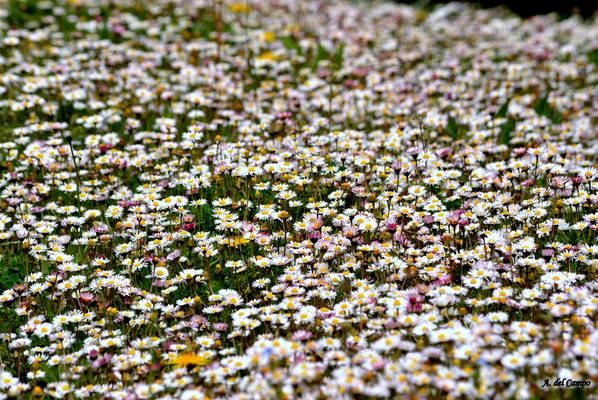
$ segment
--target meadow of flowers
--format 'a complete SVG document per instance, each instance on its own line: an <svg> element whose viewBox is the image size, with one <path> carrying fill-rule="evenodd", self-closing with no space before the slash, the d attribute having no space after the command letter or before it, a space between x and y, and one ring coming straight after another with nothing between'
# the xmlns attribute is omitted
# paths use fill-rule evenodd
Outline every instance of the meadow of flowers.
<svg viewBox="0 0 598 400"><path fill-rule="evenodd" d="M0 398L215 399L477 398L482 399L592 398L598 381L598 240L598 20L544 16L524 20L503 10L481 10L458 2L428 10L390 3L308 0L117 0L3 1L0 12ZM558 378L587 384L583 387L541 386Z"/></svg>

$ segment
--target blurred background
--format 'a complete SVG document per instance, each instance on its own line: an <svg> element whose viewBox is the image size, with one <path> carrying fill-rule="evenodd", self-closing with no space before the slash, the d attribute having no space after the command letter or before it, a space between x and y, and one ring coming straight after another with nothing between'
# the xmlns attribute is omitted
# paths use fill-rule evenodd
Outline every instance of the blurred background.
<svg viewBox="0 0 598 400"><path fill-rule="evenodd" d="M527 17L540 14L557 13L560 17L565 18L577 13L585 18L589 18L595 15L598 9L598 0L475 0L469 2L478 4L486 8L502 6L506 7L523 17ZM408 1L399 1L399 2L412 4L416 3L425 6L432 6L436 4L447 3L451 1L426 0Z"/></svg>

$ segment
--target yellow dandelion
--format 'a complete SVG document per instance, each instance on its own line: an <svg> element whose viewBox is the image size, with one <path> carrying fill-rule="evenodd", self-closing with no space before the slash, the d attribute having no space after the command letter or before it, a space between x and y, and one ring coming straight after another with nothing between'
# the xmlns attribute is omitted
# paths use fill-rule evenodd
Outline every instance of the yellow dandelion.
<svg viewBox="0 0 598 400"><path fill-rule="evenodd" d="M266 31L262 33L262 40L266 42L271 42L275 40L276 39L276 35L274 32Z"/></svg>
<svg viewBox="0 0 598 400"><path fill-rule="evenodd" d="M229 242L229 247L233 247L236 248L242 245L249 243L249 240L239 236L237 236L235 237L230 239Z"/></svg>
<svg viewBox="0 0 598 400"><path fill-rule="evenodd" d="M172 364L179 368L181 367L185 367L189 365L194 365L203 366L209 364L209 359L202 357L197 354L190 352L186 352L177 356L171 360L170 364Z"/></svg>
<svg viewBox="0 0 598 400"><path fill-rule="evenodd" d="M271 52L267 51L258 56L257 59L261 61L277 61L279 58L279 56Z"/></svg>
<svg viewBox="0 0 598 400"><path fill-rule="evenodd" d="M247 4L239 2L235 2L235 3L230 4L229 9L231 12L239 14L245 13L249 13L250 12L250 8Z"/></svg>

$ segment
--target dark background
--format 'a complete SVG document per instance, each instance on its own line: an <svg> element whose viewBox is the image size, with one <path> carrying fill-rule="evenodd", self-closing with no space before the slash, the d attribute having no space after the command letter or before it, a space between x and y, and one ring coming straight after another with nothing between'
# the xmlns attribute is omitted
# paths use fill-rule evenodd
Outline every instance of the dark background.
<svg viewBox="0 0 598 400"><path fill-rule="evenodd" d="M598 9L598 0L501 0L476 0L467 2L476 3L485 8L489 8L501 6L508 8L523 17L527 17L540 14L556 13L565 18L574 14L578 14L586 18L592 17ZM447 3L450 1L427 0L407 1L397 1L403 3L417 3L426 6L432 6L443 3Z"/></svg>

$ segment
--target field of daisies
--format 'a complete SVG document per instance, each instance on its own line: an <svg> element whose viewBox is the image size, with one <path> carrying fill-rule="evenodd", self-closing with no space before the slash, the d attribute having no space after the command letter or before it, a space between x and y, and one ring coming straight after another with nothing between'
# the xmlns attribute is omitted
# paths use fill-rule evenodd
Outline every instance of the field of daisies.
<svg viewBox="0 0 598 400"><path fill-rule="evenodd" d="M389 2L266 0L3 0L0 9L0 399L364 399L368 398L583 399L598 395L598 18L543 16L524 19L500 9L483 10L461 3L423 9Z"/></svg>

